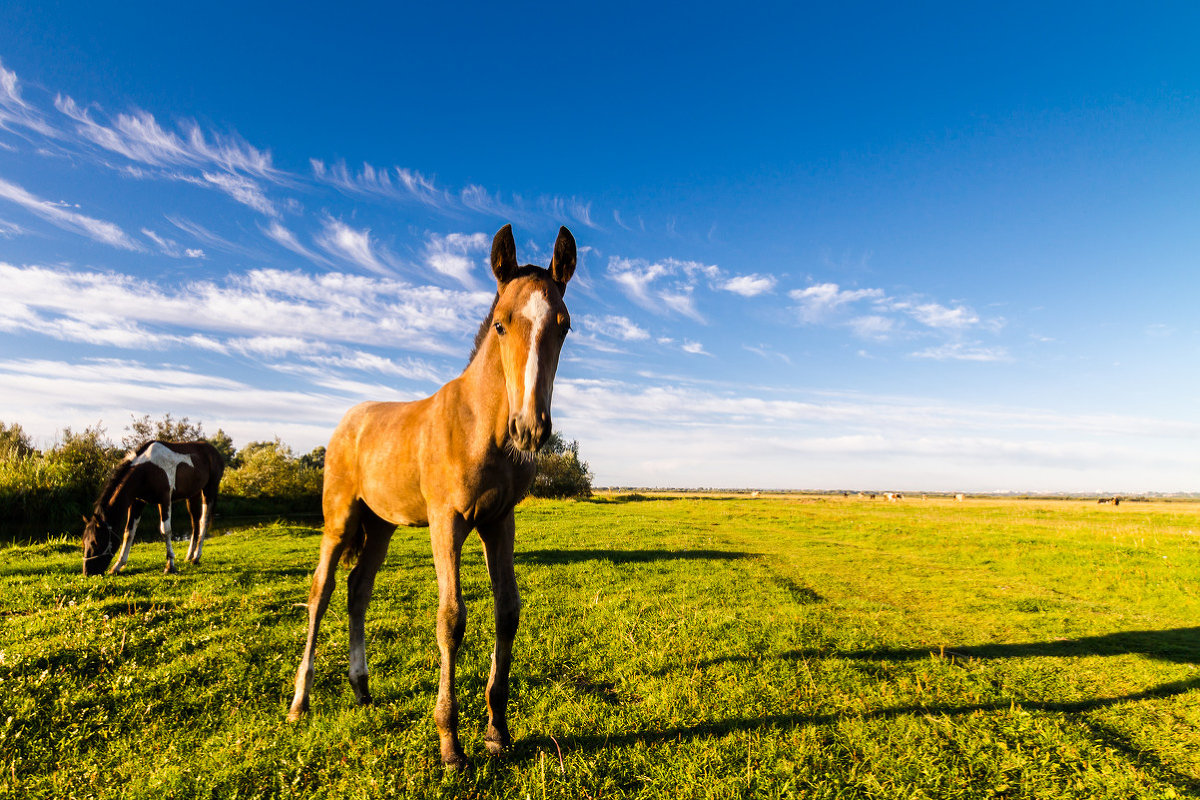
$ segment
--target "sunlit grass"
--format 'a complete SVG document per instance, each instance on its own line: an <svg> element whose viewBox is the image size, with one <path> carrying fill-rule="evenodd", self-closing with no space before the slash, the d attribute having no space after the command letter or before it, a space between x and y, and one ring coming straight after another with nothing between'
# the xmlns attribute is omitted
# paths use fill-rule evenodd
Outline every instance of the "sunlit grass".
<svg viewBox="0 0 1200 800"><path fill-rule="evenodd" d="M462 577L470 615L458 672L464 745L474 765L465 776L442 772L431 715L439 660L433 634L436 591L426 530L398 531L368 614L368 651L376 705L356 708L347 680L344 571L322 634L311 714L297 726L283 722L305 626L303 604L319 538L314 527L281 524L235 529L205 546L205 563L164 577L162 544L139 543L120 578L83 579L77 542L65 540L0 549L0 797L459 797L1168 797L1200 794L1200 508L1193 504L1154 503L1105 506L1073 501L906 500L900 503L837 498L599 498L592 502L531 501L519 507L517 573L525 608L516 645L511 721L515 750L503 759L487 758L481 738L492 626L490 591L478 541L467 544Z"/></svg>

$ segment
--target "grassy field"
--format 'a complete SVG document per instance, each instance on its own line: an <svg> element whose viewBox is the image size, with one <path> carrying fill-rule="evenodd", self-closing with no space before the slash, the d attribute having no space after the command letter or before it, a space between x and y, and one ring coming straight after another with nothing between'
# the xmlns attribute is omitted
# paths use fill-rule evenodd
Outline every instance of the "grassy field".
<svg viewBox="0 0 1200 800"><path fill-rule="evenodd" d="M510 721L516 746L505 758L489 758L483 749L484 689L492 640L491 600L479 542L467 544L463 585L471 613L458 671L464 743L474 768L462 776L441 770L431 712L436 692L435 584L426 531L399 531L379 578L366 629L376 705L356 708L346 676L345 569L322 635L312 713L297 726L283 721L306 624L302 605L319 539L315 527L281 524L232 529L207 544L204 564L164 577L162 543L139 543L120 578L83 579L77 542L69 540L0 549L0 797L837 797L1169 798L1200 795L1200 505L1132 502L1116 507L1069 501L905 500L901 503L841 498L630 498L576 502L531 501L519 507L517 572L525 606L516 647Z"/></svg>

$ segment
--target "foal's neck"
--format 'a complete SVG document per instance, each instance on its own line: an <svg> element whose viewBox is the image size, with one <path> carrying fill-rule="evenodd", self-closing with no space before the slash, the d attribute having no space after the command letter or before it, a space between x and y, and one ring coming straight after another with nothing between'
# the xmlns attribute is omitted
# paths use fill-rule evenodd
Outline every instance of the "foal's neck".
<svg viewBox="0 0 1200 800"><path fill-rule="evenodd" d="M490 438L498 449L507 450L508 437L508 421L510 412L507 388L496 338L490 336L481 343L475 356L454 383L460 395L458 399L463 407L460 412L460 418L469 426L476 441Z"/></svg>

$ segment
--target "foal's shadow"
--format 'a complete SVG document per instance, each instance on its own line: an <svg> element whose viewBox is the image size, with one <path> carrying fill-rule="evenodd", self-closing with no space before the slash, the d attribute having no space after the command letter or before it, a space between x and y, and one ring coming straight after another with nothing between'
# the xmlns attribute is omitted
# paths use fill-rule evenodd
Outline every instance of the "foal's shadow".
<svg viewBox="0 0 1200 800"><path fill-rule="evenodd" d="M516 742L514 757L528 763L541 754L582 750L593 751L616 746L644 746L722 736L734 733L829 725L848 719L883 720L910 715L932 715L954 717L1009 710L1013 700L1006 698L987 702L971 703L910 704L882 708L866 712L800 713L714 719L691 725L618 733L540 734ZM1200 664L1200 626L1152 631L1131 631L1045 642L969 645L950 647L883 648L856 650L816 649L793 650L774 655L779 660L841 659L902 662L938 656L955 659L980 659L1141 655L1176 663ZM1200 690L1200 676L1162 684L1127 694L1066 701L1042 700L1018 700L1025 710L1078 715L1138 701L1175 698ZM1152 764L1160 776L1187 795L1200 794L1200 780L1179 771L1153 751L1142 749L1103 723L1084 717L1077 720L1091 731L1090 735L1136 762ZM761 661L762 656L730 655L686 664L687 669L731 663Z"/></svg>
<svg viewBox="0 0 1200 800"><path fill-rule="evenodd" d="M518 551L514 557L515 563L529 565L555 565L579 563L589 561L609 561L616 564L645 563L680 560L734 560L757 557L755 553L713 550L664 550L660 549L646 550L579 549L559 550L546 550Z"/></svg>

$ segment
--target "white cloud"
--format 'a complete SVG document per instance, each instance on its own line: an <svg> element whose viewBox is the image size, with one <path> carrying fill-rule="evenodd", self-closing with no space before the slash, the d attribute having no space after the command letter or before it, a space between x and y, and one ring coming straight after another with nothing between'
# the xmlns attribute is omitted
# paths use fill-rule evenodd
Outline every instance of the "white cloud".
<svg viewBox="0 0 1200 800"><path fill-rule="evenodd" d="M402 282L337 273L315 275L277 270L257 270L227 278L224 282L198 281L172 288L118 274L29 266L21 267L0 263L0 285L4 285L8 299L1 319L6 330L32 332L67 340L111 344L131 348L155 348L186 343L186 335L197 331L235 336L266 336L349 343L436 353L457 353L492 300L490 295L410 286Z"/></svg>
<svg viewBox="0 0 1200 800"><path fill-rule="evenodd" d="M720 288L747 297L754 297L771 291L776 284L776 278L770 275L762 276L755 274L735 276L721 284Z"/></svg>
<svg viewBox="0 0 1200 800"><path fill-rule="evenodd" d="M912 357L942 361L952 360L986 362L1009 361L1012 360L1005 347L987 347L974 343L953 342L912 353Z"/></svg>
<svg viewBox="0 0 1200 800"><path fill-rule="evenodd" d="M925 303L907 308L908 313L921 324L934 328L942 328L961 329L978 324L980 319L974 311L962 305L951 308L935 303Z"/></svg>
<svg viewBox="0 0 1200 800"><path fill-rule="evenodd" d="M600 317L589 315L582 315L581 322L584 330L593 334L623 341L644 341L650 339L650 334L625 316L615 315L607 315Z"/></svg>
<svg viewBox="0 0 1200 800"><path fill-rule="evenodd" d="M684 352L695 355L711 355L705 351L702 343L685 339L681 347Z"/></svg>
<svg viewBox="0 0 1200 800"><path fill-rule="evenodd" d="M145 249L129 236L116 224L86 216L66 209L61 204L39 198L19 186L0 179L0 198L7 199L56 226L83 235L96 241L126 250L139 251Z"/></svg>
<svg viewBox="0 0 1200 800"><path fill-rule="evenodd" d="M855 334L863 338L881 340L885 339L895 330L895 324L893 319L879 315L865 315L851 318L847 324Z"/></svg>
<svg viewBox="0 0 1200 800"><path fill-rule="evenodd" d="M555 394L555 426L570 438L578 438L599 485L771 487L776 488L864 488L918 490L1054 489L1072 491L1166 486L1167 490L1195 489L1195 449L1200 440L1200 425L1186 421L1102 415L1061 414L1037 409L947 404L941 400L860 395L820 396L810 399L776 399L736 391L725 393L690 384L660 384L638 387L616 381L559 379Z"/></svg>
<svg viewBox="0 0 1200 800"><path fill-rule="evenodd" d="M881 289L842 290L836 283L821 283L799 290L789 291L789 297L798 302L801 318L806 322L814 323L824 321L847 306L865 300L871 301L882 300L885 295Z"/></svg>
<svg viewBox="0 0 1200 800"><path fill-rule="evenodd" d="M674 312L701 322L707 321L695 306L694 291L703 279L712 286L723 277L719 267L694 261L687 261L670 258L653 262L642 259L632 259L614 256L609 259L607 271L608 277L635 303L658 313Z"/></svg>
<svg viewBox="0 0 1200 800"><path fill-rule="evenodd" d="M477 289L480 284L476 276L483 273L483 265L490 250L491 239L485 233L452 233L444 235L430 233L425 245L425 261L428 266L440 273L453 278L468 288Z"/></svg>

